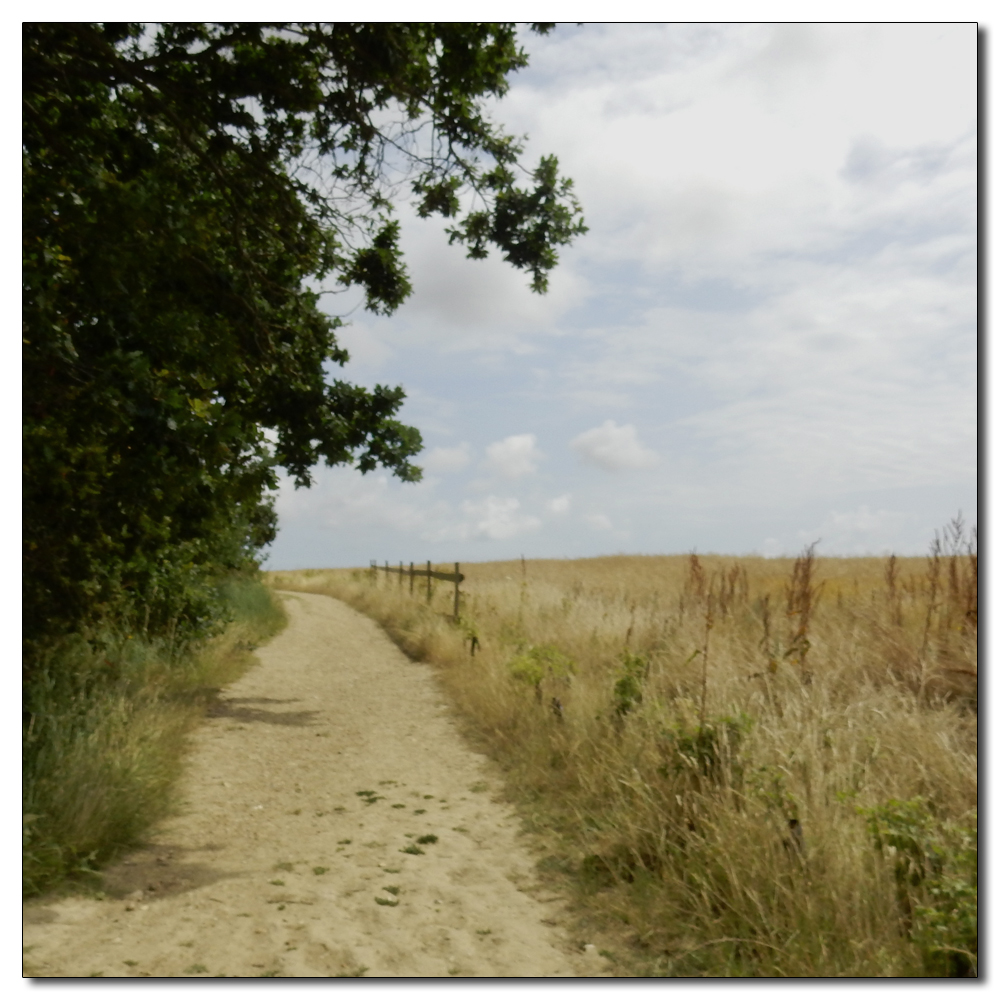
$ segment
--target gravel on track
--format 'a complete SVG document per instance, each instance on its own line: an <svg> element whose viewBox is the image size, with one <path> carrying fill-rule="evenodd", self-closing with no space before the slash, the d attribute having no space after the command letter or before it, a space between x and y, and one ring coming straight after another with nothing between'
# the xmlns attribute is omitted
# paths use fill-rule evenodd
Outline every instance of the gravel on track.
<svg viewBox="0 0 1000 1000"><path fill-rule="evenodd" d="M373 621L328 596L286 593L289 627L257 652L259 663L223 692L210 715L194 734L181 788L181 812L155 830L146 845L105 871L106 899L83 895L35 899L24 907L25 976L229 977L510 977L607 976L607 965L594 948L569 942L566 904L537 882L535 864L511 807L496 798L501 784L495 766L464 743L429 666L409 660Z"/></svg>

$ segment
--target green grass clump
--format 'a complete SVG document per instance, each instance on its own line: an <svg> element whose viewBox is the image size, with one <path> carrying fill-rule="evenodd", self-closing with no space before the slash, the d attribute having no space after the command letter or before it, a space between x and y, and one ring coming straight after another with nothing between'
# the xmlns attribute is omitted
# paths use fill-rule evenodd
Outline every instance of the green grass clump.
<svg viewBox="0 0 1000 1000"><path fill-rule="evenodd" d="M269 590L258 582L246 579L229 581L220 589L232 619L221 634L196 647L180 648L163 639L149 640L138 634L120 634L111 629L88 636L68 636L35 653L25 673L23 744L23 892L35 895L68 878L85 878L124 849L137 844L151 825L167 814L173 805L172 789L180 771L186 735L201 717L219 688L239 676L252 661L252 649L284 626L285 615Z"/></svg>

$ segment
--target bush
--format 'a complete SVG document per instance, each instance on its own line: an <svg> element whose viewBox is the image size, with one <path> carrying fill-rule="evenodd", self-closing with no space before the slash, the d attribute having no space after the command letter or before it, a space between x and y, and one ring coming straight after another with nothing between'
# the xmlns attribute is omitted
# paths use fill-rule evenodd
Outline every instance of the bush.
<svg viewBox="0 0 1000 1000"><path fill-rule="evenodd" d="M680 722L665 731L661 746L667 760L659 772L665 776L671 771L693 770L716 781L720 781L725 772L731 778L742 777L742 768L738 759L738 752L741 742L752 726L752 719L742 712L738 717L725 716L710 720L691 728Z"/></svg>
<svg viewBox="0 0 1000 1000"><path fill-rule="evenodd" d="M516 679L535 688L537 697L541 700L541 683L546 679L564 680L570 677L574 670L573 660L551 645L532 646L515 656L509 663L510 674Z"/></svg>
<svg viewBox="0 0 1000 1000"><path fill-rule="evenodd" d="M975 812L970 827L937 820L925 799L918 797L908 801L891 800L883 805L858 811L865 816L876 850L892 859L903 930L920 948L927 973L936 976L976 976L978 961L978 836Z"/></svg>

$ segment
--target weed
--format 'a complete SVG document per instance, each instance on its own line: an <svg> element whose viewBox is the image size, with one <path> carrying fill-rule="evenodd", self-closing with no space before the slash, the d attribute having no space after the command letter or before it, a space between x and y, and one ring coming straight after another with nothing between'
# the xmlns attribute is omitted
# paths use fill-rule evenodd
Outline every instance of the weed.
<svg viewBox="0 0 1000 1000"><path fill-rule="evenodd" d="M438 837L433 834L427 834L417 838L416 843L421 844L430 844L437 843Z"/></svg>
<svg viewBox="0 0 1000 1000"><path fill-rule="evenodd" d="M324 874L329 871L329 868L320 866L317 866L312 869L314 875L320 876Z"/></svg>
<svg viewBox="0 0 1000 1000"><path fill-rule="evenodd" d="M201 964L193 964L184 970L186 974L192 974L207 973L209 968Z"/></svg>
<svg viewBox="0 0 1000 1000"><path fill-rule="evenodd" d="M573 893L594 925L624 926L632 942L614 948L615 971L621 975L761 977L902 977L955 974L977 968L975 829L978 584L975 531L953 522L938 538L929 559L819 558L813 545L792 559L723 559L717 556L623 557L469 565L464 587L482 645L470 670L468 640L431 605L338 571L285 575L283 585L336 595L377 619L405 652L441 667L441 682L504 773L506 790L528 828L546 847L537 873L565 896ZM868 815L855 809L880 811L881 847L876 850ZM916 846L889 843L909 823ZM922 795L926 814L903 808Z"/></svg>
<svg viewBox="0 0 1000 1000"><path fill-rule="evenodd" d="M292 872L294 868L294 863L285 861L274 864L275 870L283 871Z"/></svg>
<svg viewBox="0 0 1000 1000"><path fill-rule="evenodd" d="M270 885L283 886L286 884L283 880L279 879L274 879L270 881Z"/></svg>
<svg viewBox="0 0 1000 1000"><path fill-rule="evenodd" d="M425 814L428 810L420 808L422 809L416 809L413 811L415 816L416 815L421 815Z"/></svg>
<svg viewBox="0 0 1000 1000"><path fill-rule="evenodd" d="M736 717L724 717L706 720L693 728L688 728L682 723L675 723L672 727L665 729L660 744L661 752L666 759L659 773L666 778L668 770L675 772L690 769L715 781L722 781L725 772L730 782L737 781L742 778L743 768L738 756L740 745L752 725L752 719L743 713Z"/></svg>
<svg viewBox="0 0 1000 1000"><path fill-rule="evenodd" d="M538 701L542 702L542 684L546 679L565 681L574 673L574 661L553 645L533 645L518 653L509 663L510 674L517 680L533 687Z"/></svg>
<svg viewBox="0 0 1000 1000"><path fill-rule="evenodd" d="M815 605L822 589L822 584L816 585L812 583L815 571L815 550L818 542L814 542L795 560L791 580L786 587L787 614L791 630L785 657L798 667L804 682L811 682L812 675L806 670L806 659L811 646L809 639L810 624Z"/></svg>
<svg viewBox="0 0 1000 1000"><path fill-rule="evenodd" d="M615 714L622 718L643 701L642 686L648 674L649 666L649 658L625 651L620 656L620 675L614 686L614 695L613 706Z"/></svg>
<svg viewBox="0 0 1000 1000"><path fill-rule="evenodd" d="M405 853L413 855L421 855L425 853L421 848L411 844L399 850L401 853Z"/></svg>
<svg viewBox="0 0 1000 1000"><path fill-rule="evenodd" d="M969 827L937 819L925 799L919 797L909 801L892 800L881 806L858 810L866 819L873 842L880 854L891 858L904 931L921 950L926 972L932 976L977 976L978 954L978 838L976 825Z"/></svg>

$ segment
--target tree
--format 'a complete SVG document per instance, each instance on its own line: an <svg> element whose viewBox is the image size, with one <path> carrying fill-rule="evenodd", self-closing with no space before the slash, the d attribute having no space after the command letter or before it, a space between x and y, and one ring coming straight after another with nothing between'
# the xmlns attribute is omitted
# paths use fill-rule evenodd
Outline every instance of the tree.
<svg viewBox="0 0 1000 1000"><path fill-rule="evenodd" d="M410 192L419 214L450 219L449 238L480 259L492 244L543 293L559 247L585 231L576 199L552 156L528 172L518 165L522 145L487 118L485 102L506 92L509 74L528 64L512 24L43 24L23 28L24 625L28 643L115 617L151 631L205 631L215 616L210 583L221 572L254 564L254 554L274 536L275 516L268 497L280 466L306 487L315 463L352 464L364 473L381 464L405 481L419 479L420 432L394 419L405 395L400 387L363 389L330 376L349 359L335 338L340 321L321 310L315 286L325 280L363 289L368 310L389 314L411 293L392 205Z"/></svg>

